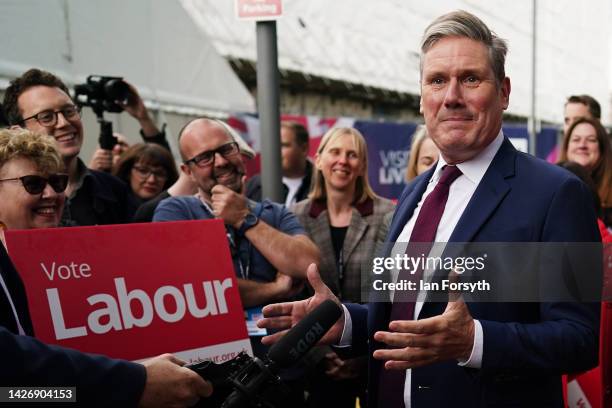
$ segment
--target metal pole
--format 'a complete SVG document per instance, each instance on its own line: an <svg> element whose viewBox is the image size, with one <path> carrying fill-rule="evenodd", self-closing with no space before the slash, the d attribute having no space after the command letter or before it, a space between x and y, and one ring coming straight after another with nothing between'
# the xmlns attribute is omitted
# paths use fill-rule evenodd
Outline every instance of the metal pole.
<svg viewBox="0 0 612 408"><path fill-rule="evenodd" d="M268 198L276 202L282 202L282 175L280 145L280 132L279 79L277 47L276 25L275 21L256 22L257 50L257 106L259 114L261 145L261 170L262 198Z"/></svg>
<svg viewBox="0 0 612 408"><path fill-rule="evenodd" d="M537 129L536 106L536 55L537 33L537 0L532 0L532 55L531 90L531 112L529 124L529 154L536 156L536 139Z"/></svg>

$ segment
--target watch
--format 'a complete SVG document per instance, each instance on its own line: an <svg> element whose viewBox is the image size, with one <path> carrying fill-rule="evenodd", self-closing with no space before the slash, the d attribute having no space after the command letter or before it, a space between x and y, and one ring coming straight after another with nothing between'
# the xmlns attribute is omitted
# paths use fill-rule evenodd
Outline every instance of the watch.
<svg viewBox="0 0 612 408"><path fill-rule="evenodd" d="M252 212L248 212L242 224L238 230L237 232L239 236L244 236L245 232L259 223L259 218L254 214Z"/></svg>

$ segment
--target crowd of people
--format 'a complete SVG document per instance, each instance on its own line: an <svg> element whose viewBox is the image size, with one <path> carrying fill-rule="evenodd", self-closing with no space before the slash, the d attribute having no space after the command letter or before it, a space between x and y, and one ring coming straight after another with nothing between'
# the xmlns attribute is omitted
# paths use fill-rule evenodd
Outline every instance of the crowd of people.
<svg viewBox="0 0 612 408"><path fill-rule="evenodd" d="M142 142L130 146L121 134L113 150L96 149L87 166L80 155L85 134L79 108L61 78L34 67L10 82L2 104L10 128L0 130L0 221L4 230L208 219L223 219L243 307L265 307L260 326L277 332L266 337L251 337L254 354L264 357L269 346L324 298L343 304L344 313L321 345L310 352L307 365L280 373L291 390L287 406L354 407L356 398L368 407L475 406L512 402L559 406L562 402L560 375L588 370L598 365L600 306L582 303L496 304L415 301L404 311L400 302L364 303L362 270L381 242L610 242L612 225L612 141L600 120L601 112L596 101L587 95L569 97L565 106L565 122L557 167L516 151L501 130L503 111L508 107L511 87L504 70L506 44L475 16L461 11L439 17L425 30L421 53L422 111L425 122L413 135L406 175L407 186L397 204L374 193L368 181L368 157L365 137L355 128L331 128L322 138L314 159L308 158L309 136L303 125L289 121L280 123L284 196L279 204L263 197L260 176L246 178L245 161L255 156L251 148L225 122L201 117L188 121L177 135L181 164L177 167L164 132L155 125L136 89L130 84L130 98L117 102L140 123ZM211 385L171 355L162 355L138 364L44 344L35 338L22 283L4 248L0 245L0 357L0 385L77 385L82 406L187 406L214 392Z"/></svg>

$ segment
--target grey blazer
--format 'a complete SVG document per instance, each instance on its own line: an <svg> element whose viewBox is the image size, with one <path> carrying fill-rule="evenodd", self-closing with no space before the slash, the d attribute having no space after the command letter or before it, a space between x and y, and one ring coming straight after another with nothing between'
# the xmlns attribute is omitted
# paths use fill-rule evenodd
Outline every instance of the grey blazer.
<svg viewBox="0 0 612 408"><path fill-rule="evenodd" d="M304 200L293 205L291 209L297 217L311 239L320 249L321 257L319 268L324 283L343 301L356 302L364 302L368 299L361 300L361 280L362 266L367 264L372 256L377 242L383 241L386 236L389 224L383 221L385 215L394 211L395 205L392 201L382 198L374 198L354 206L350 224L343 245L343 278L341 283L338 272L336 259L331 238L330 223L326 203L322 201Z"/></svg>

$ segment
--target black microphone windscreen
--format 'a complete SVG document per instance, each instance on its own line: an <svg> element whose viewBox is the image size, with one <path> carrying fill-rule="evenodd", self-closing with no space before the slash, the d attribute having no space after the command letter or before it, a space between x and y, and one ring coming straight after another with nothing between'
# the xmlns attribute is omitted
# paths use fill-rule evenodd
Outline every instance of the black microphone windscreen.
<svg viewBox="0 0 612 408"><path fill-rule="evenodd" d="M307 315L297 324L282 338L274 345L270 349L268 353L268 358L280 368L286 368L292 366L306 354L327 332L342 315L342 308L333 301L328 299L315 308L312 312Z"/></svg>

